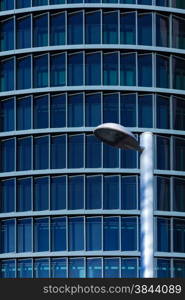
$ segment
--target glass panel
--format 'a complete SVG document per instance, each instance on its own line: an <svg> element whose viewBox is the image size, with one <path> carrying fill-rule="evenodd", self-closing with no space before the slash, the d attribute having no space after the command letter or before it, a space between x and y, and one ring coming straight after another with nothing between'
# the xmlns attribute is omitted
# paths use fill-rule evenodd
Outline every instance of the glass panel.
<svg viewBox="0 0 185 300"><path fill-rule="evenodd" d="M75 218L70 218L68 221L69 234L68 239L69 247L69 251L79 251L84 250L84 218L82 217L77 217Z"/></svg>
<svg viewBox="0 0 185 300"><path fill-rule="evenodd" d="M48 4L48 0L32 0L32 6L38 6L47 5Z"/></svg>
<svg viewBox="0 0 185 300"><path fill-rule="evenodd" d="M157 169L168 170L170 170L170 139L165 137L157 136Z"/></svg>
<svg viewBox="0 0 185 300"><path fill-rule="evenodd" d="M174 170L185 171L185 140L183 139L173 138L174 144L174 149L173 154L174 160L174 164L173 168Z"/></svg>
<svg viewBox="0 0 185 300"><path fill-rule="evenodd" d="M49 259L36 259L34 263L34 278L48 278L49 276Z"/></svg>
<svg viewBox="0 0 185 300"><path fill-rule="evenodd" d="M86 85L100 85L101 83L101 53L93 53L91 54L86 54L86 66L85 64L86 69L84 70L86 70L85 77L86 75L85 82L86 80Z"/></svg>
<svg viewBox="0 0 185 300"><path fill-rule="evenodd" d="M119 250L119 218L117 217L104 217L104 221L103 225L104 229L103 233L104 245L104 251L110 251Z"/></svg>
<svg viewBox="0 0 185 300"><path fill-rule="evenodd" d="M55 14L50 16L50 44L51 46L60 45L64 45L65 43L65 13L58 13L60 14ZM51 2L50 0L50 4L56 4ZM63 2L64 4L64 1Z"/></svg>
<svg viewBox="0 0 185 300"><path fill-rule="evenodd" d="M103 61L103 84L106 85L117 85L118 83L118 53L113 53L109 54L104 54Z"/></svg>
<svg viewBox="0 0 185 300"><path fill-rule="evenodd" d="M2 260L0 266L0 278L14 278L16 277L15 260Z"/></svg>
<svg viewBox="0 0 185 300"><path fill-rule="evenodd" d="M21 259L23 260L18 260L17 263L17 278L32 278L32 260L30 259L25 260Z"/></svg>
<svg viewBox="0 0 185 300"><path fill-rule="evenodd" d="M180 89L184 90L185 88L185 59L181 59L176 57L173 57L172 71L173 77L173 88L176 89Z"/></svg>
<svg viewBox="0 0 185 300"><path fill-rule="evenodd" d="M51 55L50 60L50 75L51 81L50 79L51 86L62 86L66 84L66 69L65 58L66 54L64 52L63 54Z"/></svg>
<svg viewBox="0 0 185 300"><path fill-rule="evenodd" d="M55 258L57 259L52 259L51 262L51 278L67 278L67 266L65 257L64 259L59 259Z"/></svg>
<svg viewBox="0 0 185 300"><path fill-rule="evenodd" d="M0 11L6 10L10 10L14 8L14 0L8 0L10 1L5 0L1 0L0 5Z"/></svg>
<svg viewBox="0 0 185 300"><path fill-rule="evenodd" d="M143 95L138 97L138 121L139 127L153 128L153 96L151 95Z"/></svg>
<svg viewBox="0 0 185 300"><path fill-rule="evenodd" d="M178 178L174 178L173 181L173 211L176 211L185 212L185 203L184 199L185 191L185 180L183 179Z"/></svg>
<svg viewBox="0 0 185 300"><path fill-rule="evenodd" d="M125 95L121 95L120 100L121 119L121 124L123 124L123 126L134 127L136 127L136 94L129 94Z"/></svg>
<svg viewBox="0 0 185 300"><path fill-rule="evenodd" d="M69 260L69 267L68 265L69 271L69 278L84 278L85 276L85 271L84 260L83 258L79 258L75 259L71 258Z"/></svg>
<svg viewBox="0 0 185 300"><path fill-rule="evenodd" d="M45 251L49 251L49 219L47 218L43 218L41 219L35 219L34 222L34 251L39 252Z"/></svg>
<svg viewBox="0 0 185 300"><path fill-rule="evenodd" d="M66 135L63 135L59 136L55 136L51 137L51 168L54 169L61 169L66 167Z"/></svg>
<svg viewBox="0 0 185 300"><path fill-rule="evenodd" d="M134 150L126 150L128 149L124 150L124 148L121 152L121 168L137 168L137 152Z"/></svg>
<svg viewBox="0 0 185 300"><path fill-rule="evenodd" d="M10 18L12 19L5 20L0 22L0 30L1 34L0 39L0 51L5 51L14 49L14 18Z"/></svg>
<svg viewBox="0 0 185 300"><path fill-rule="evenodd" d="M157 176L157 210L164 211L170 211L170 180L169 178L161 177Z"/></svg>
<svg viewBox="0 0 185 300"><path fill-rule="evenodd" d="M157 278L169 278L171 277L171 273L170 260L164 259L157 259Z"/></svg>
<svg viewBox="0 0 185 300"><path fill-rule="evenodd" d="M31 7L31 0L16 0L16 8L20 8Z"/></svg>
<svg viewBox="0 0 185 300"><path fill-rule="evenodd" d="M83 44L83 12L78 12L76 13L68 14L68 24L67 28L68 32L68 44Z"/></svg>
<svg viewBox="0 0 185 300"><path fill-rule="evenodd" d="M36 47L47 46L48 44L48 14L42 14L44 15L37 16L33 18L33 46ZM34 7L34 4L33 5Z"/></svg>
<svg viewBox="0 0 185 300"><path fill-rule="evenodd" d="M122 258L121 263L121 277L124 278L136 278L138 277L138 273L137 269L138 269L137 263L137 259L126 259Z"/></svg>
<svg viewBox="0 0 185 300"><path fill-rule="evenodd" d="M173 29L172 38L172 46L175 48L181 49L185 49L185 20L181 18L173 17L172 22L172 31Z"/></svg>
<svg viewBox="0 0 185 300"><path fill-rule="evenodd" d="M66 126L66 95L64 94L60 95L52 96L50 98L50 116L51 128L55 128L64 127Z"/></svg>
<svg viewBox="0 0 185 300"><path fill-rule="evenodd" d="M157 128L168 129L170 128L170 99L157 95L156 101L157 109Z"/></svg>
<svg viewBox="0 0 185 300"><path fill-rule="evenodd" d="M104 177L103 186L103 209L118 209L119 207L119 176L106 176Z"/></svg>
<svg viewBox="0 0 185 300"><path fill-rule="evenodd" d="M101 39L100 35L101 35L100 31L101 31L100 25L101 19L101 15L100 11L98 11L96 12L86 13L85 18L85 35L86 33L85 40L86 44L99 44ZM93 2L95 2L94 0Z"/></svg>
<svg viewBox="0 0 185 300"><path fill-rule="evenodd" d="M68 96L68 126L71 127L79 127L83 126L83 94L75 94L77 95Z"/></svg>
<svg viewBox="0 0 185 300"><path fill-rule="evenodd" d="M68 180L68 209L73 209L71 210L79 209L83 209L84 207L84 176L70 176Z"/></svg>
<svg viewBox="0 0 185 300"><path fill-rule="evenodd" d="M97 217L91 218L93 217L87 217L86 220L86 250L89 251L95 251L102 250L102 224L101 217Z"/></svg>
<svg viewBox="0 0 185 300"><path fill-rule="evenodd" d="M185 278L185 261L183 260L174 260L174 278Z"/></svg>
<svg viewBox="0 0 185 300"><path fill-rule="evenodd" d="M118 278L120 277L119 272L120 274L119 269L119 259L117 258L104 258L104 278Z"/></svg>
<svg viewBox="0 0 185 300"><path fill-rule="evenodd" d="M135 86L136 84L136 54L124 54L120 56L120 85L127 86Z"/></svg>
<svg viewBox="0 0 185 300"><path fill-rule="evenodd" d="M14 212L15 210L15 180L13 179L9 179L11 180L4 180L0 182L0 212L3 213Z"/></svg>
<svg viewBox="0 0 185 300"><path fill-rule="evenodd" d="M138 249L137 244L138 235L137 224L137 218L132 218L122 217L121 220L121 250L124 251L135 251Z"/></svg>
<svg viewBox="0 0 185 300"><path fill-rule="evenodd" d="M31 97L25 97L27 98L18 99L16 102L16 112L17 116L16 121L17 122L16 126L17 130L22 130L31 129L31 105L32 101Z"/></svg>
<svg viewBox="0 0 185 300"><path fill-rule="evenodd" d="M33 79L34 87L34 88L38 88L47 87L48 85L48 54L37 57L34 58Z"/></svg>
<svg viewBox="0 0 185 300"><path fill-rule="evenodd" d="M31 48L31 16L26 17L20 18L16 20L16 47L17 49L26 48Z"/></svg>
<svg viewBox="0 0 185 300"><path fill-rule="evenodd" d="M66 242L66 219L65 217L63 218L52 218L51 223L51 246L52 250L50 251L65 251L67 247Z"/></svg>
<svg viewBox="0 0 185 300"><path fill-rule="evenodd" d="M136 44L136 14L135 12L133 13L125 13L120 15L120 43L123 44Z"/></svg>
<svg viewBox="0 0 185 300"><path fill-rule="evenodd" d="M185 100L183 99L179 99L175 97L174 96L172 103L173 101L173 128L179 130L185 130Z"/></svg>
<svg viewBox="0 0 185 300"><path fill-rule="evenodd" d="M12 58L0 62L0 90L1 92L13 90L14 88L14 58Z"/></svg>
<svg viewBox="0 0 185 300"><path fill-rule="evenodd" d="M0 131L9 131L14 130L14 98L10 99L3 101L0 102Z"/></svg>
<svg viewBox="0 0 185 300"><path fill-rule="evenodd" d="M100 93L98 94L86 95L85 100L85 110L86 126L93 127L99 125L101 122L101 95Z"/></svg>
<svg viewBox="0 0 185 300"><path fill-rule="evenodd" d="M172 0L172 7L180 8L184 9L185 8L185 4L184 0Z"/></svg>
<svg viewBox="0 0 185 300"><path fill-rule="evenodd" d="M138 4L151 5L152 5L152 1L154 0L138 0Z"/></svg>
<svg viewBox="0 0 185 300"><path fill-rule="evenodd" d="M63 4L67 1L64 0L50 0L50 4Z"/></svg>
<svg viewBox="0 0 185 300"><path fill-rule="evenodd" d="M50 201L51 210L55 210L66 209L66 176L61 176L59 177L51 177L50 194L51 200L50 198L51 203Z"/></svg>
<svg viewBox="0 0 185 300"><path fill-rule="evenodd" d="M109 147L111 146L104 143L103 146L103 167L106 168L114 168L119 167L119 149L114 147Z"/></svg>
<svg viewBox="0 0 185 300"><path fill-rule="evenodd" d="M1 172L10 172L15 170L15 139L11 139L7 140L1 141L0 146L1 152L0 150L1 160L0 164L1 166Z"/></svg>
<svg viewBox="0 0 185 300"><path fill-rule="evenodd" d="M104 123L110 123L110 122L114 123L118 123L119 121L119 107L118 109L119 101L118 94L112 94L108 95L104 95L103 100L103 119Z"/></svg>
<svg viewBox="0 0 185 300"><path fill-rule="evenodd" d="M93 258L95 259L90 258L88 259L87 257L86 264L86 277L89 278L102 278L102 262L100 258Z"/></svg>
<svg viewBox="0 0 185 300"><path fill-rule="evenodd" d="M23 170L30 170L32 167L31 160L32 160L31 156L32 152L31 145L32 147L32 138L30 137L26 137L28 138L21 138L17 139L17 169L18 171Z"/></svg>
<svg viewBox="0 0 185 300"><path fill-rule="evenodd" d="M35 138L34 141L34 169L48 169L49 163L49 148L48 150L49 144L49 137L47 136L43 136L45 137Z"/></svg>
<svg viewBox="0 0 185 300"><path fill-rule="evenodd" d="M164 56L156 55L156 86L159 87L164 88L168 88L169 86L169 58Z"/></svg>
<svg viewBox="0 0 185 300"><path fill-rule="evenodd" d="M160 15L156 14L156 45L162 47L168 47L169 45L169 21L168 17L167 17Z"/></svg>
<svg viewBox="0 0 185 300"><path fill-rule="evenodd" d="M138 58L138 85L141 86L151 87L152 85L152 56L153 55L147 54L145 55L139 55Z"/></svg>
<svg viewBox="0 0 185 300"><path fill-rule="evenodd" d="M118 42L118 12L111 12L107 13L103 13L103 23L102 27L103 33L103 43L106 44L117 44Z"/></svg>
<svg viewBox="0 0 185 300"><path fill-rule="evenodd" d="M101 204L102 186L102 180L101 176L87 176L86 179L86 209L99 209L103 206Z"/></svg>
<svg viewBox="0 0 185 300"><path fill-rule="evenodd" d="M27 89L31 88L31 56L27 56L29 57L18 59L17 58L16 73L16 88L19 89Z"/></svg>
<svg viewBox="0 0 185 300"><path fill-rule="evenodd" d="M32 223L31 219L22 219L17 221L17 251L20 252L31 252L32 250Z"/></svg>
<svg viewBox="0 0 185 300"><path fill-rule="evenodd" d="M184 253L185 251L185 220L181 219L174 219L173 222L173 251L176 252L180 252Z"/></svg>
<svg viewBox="0 0 185 300"><path fill-rule="evenodd" d="M169 1L171 0L156 0L156 5L159 6L164 6L168 7L169 5Z"/></svg>
<svg viewBox="0 0 185 300"><path fill-rule="evenodd" d="M100 140L99 140L93 135L87 135L86 138L86 167L89 168L97 168L101 167L101 144Z"/></svg>
<svg viewBox="0 0 185 300"><path fill-rule="evenodd" d="M15 252L15 220L13 219L9 220L4 220L0 222L0 242L1 240L0 247L0 253L6 253Z"/></svg>
<svg viewBox="0 0 185 300"><path fill-rule="evenodd" d="M83 53L79 53L77 54L69 55L68 58L68 85L74 86L75 85L83 85Z"/></svg>
<svg viewBox="0 0 185 300"><path fill-rule="evenodd" d="M47 128L48 126L48 97L47 95L39 97L35 98L34 97L33 106L34 128Z"/></svg>
<svg viewBox="0 0 185 300"><path fill-rule="evenodd" d="M31 178L27 178L23 179L17 180L17 192L16 197L17 207L17 211L21 212L22 211L30 211L32 208L32 195L31 182Z"/></svg>
<svg viewBox="0 0 185 300"><path fill-rule="evenodd" d="M48 201L49 193L49 181L48 177L44 177L42 178L34 178L34 188L33 193L34 191L34 209L35 211L39 211L48 210L49 208L49 199Z"/></svg>
<svg viewBox="0 0 185 300"><path fill-rule="evenodd" d="M141 45L152 45L152 15L151 13L149 14L139 14L138 17L138 44Z"/></svg>
<svg viewBox="0 0 185 300"><path fill-rule="evenodd" d="M169 219L161 218L157 218L157 251L164 252L170 252L171 250L171 238L170 221Z"/></svg>
<svg viewBox="0 0 185 300"><path fill-rule="evenodd" d="M68 137L68 168L80 168L84 167L84 136L82 135L74 135Z"/></svg>
<svg viewBox="0 0 185 300"><path fill-rule="evenodd" d="M128 210L133 209L137 209L137 180L136 176L132 176L128 177L122 177L121 182L121 209L126 209Z"/></svg>

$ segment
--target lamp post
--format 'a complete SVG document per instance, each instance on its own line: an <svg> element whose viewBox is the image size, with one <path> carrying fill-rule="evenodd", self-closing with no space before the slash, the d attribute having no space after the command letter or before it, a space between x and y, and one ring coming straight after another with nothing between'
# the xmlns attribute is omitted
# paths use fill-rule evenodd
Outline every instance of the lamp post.
<svg viewBox="0 0 185 300"><path fill-rule="evenodd" d="M153 134L150 132L145 132L141 134L140 139L140 146L139 144L132 132L131 132L126 128L118 124L112 123L104 123L95 128L94 132L95 136L105 143L109 145L117 148L126 149L130 149L135 150L140 152L140 208L141 212L140 219L141 258L141 277L146 278L154 278L154 244L153 221L153 193L154 195L153 186L153 168L154 170L153 161Z"/></svg>

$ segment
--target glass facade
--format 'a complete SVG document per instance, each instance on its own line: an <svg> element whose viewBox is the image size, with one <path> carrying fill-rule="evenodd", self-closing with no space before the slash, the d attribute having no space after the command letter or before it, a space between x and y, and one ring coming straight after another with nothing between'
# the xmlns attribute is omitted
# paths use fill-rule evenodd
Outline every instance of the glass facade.
<svg viewBox="0 0 185 300"><path fill-rule="evenodd" d="M184 202L185 186L185 13L185 1L171 0L42 0L1 0L0 5L0 278L116 278L129 278L140 277L141 264L140 175L140 154L132 150L122 150L111 147L101 142L94 136L93 131L98 124L109 122L118 123L130 128L139 142L142 131L153 131L154 142L154 276L162 278L167 277L185 278L185 206Z"/></svg>

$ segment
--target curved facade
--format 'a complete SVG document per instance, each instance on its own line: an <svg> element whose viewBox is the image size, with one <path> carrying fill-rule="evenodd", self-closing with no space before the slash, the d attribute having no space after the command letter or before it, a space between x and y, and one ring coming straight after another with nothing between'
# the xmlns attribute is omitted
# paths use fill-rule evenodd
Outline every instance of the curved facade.
<svg viewBox="0 0 185 300"><path fill-rule="evenodd" d="M6 278L45 277L140 277L140 235L139 154L130 150L120 151L99 142L93 135L94 128L104 122L116 122L128 127L139 137L143 131L152 131L154 135L155 168L154 173L154 269L155 277L185 277L185 91L185 2L176 0L147 0L91 1L39 0L1 0L0 5L0 202L0 277Z"/></svg>

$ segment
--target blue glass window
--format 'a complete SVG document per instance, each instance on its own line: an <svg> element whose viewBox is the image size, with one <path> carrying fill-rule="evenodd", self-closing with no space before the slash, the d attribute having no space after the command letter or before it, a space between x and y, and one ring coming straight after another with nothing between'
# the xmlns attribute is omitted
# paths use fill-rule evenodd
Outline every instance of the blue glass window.
<svg viewBox="0 0 185 300"><path fill-rule="evenodd" d="M69 14L68 15L68 27L67 25L68 33L68 44L83 44L83 12L77 12Z"/></svg>
<svg viewBox="0 0 185 300"><path fill-rule="evenodd" d="M49 195L49 181L48 177L43 177L39 178L34 178L34 191L34 204L33 202L34 210L37 211L48 210L49 206L49 199L48 201Z"/></svg>
<svg viewBox="0 0 185 300"><path fill-rule="evenodd" d="M103 229L104 247L104 251L110 251L119 250L119 218L117 217L104 217L103 225Z"/></svg>
<svg viewBox="0 0 185 300"><path fill-rule="evenodd" d="M170 234L170 221L169 219L161 218L157 218L157 251L168 252L170 252L171 251L170 246L171 241Z"/></svg>
<svg viewBox="0 0 185 300"><path fill-rule="evenodd" d="M87 251L95 251L102 250L102 224L101 217L87 217L86 220L86 245Z"/></svg>
<svg viewBox="0 0 185 300"><path fill-rule="evenodd" d="M138 121L139 127L153 128L153 96L151 95L143 95L138 97Z"/></svg>
<svg viewBox="0 0 185 300"><path fill-rule="evenodd" d="M49 148L48 150L49 144L49 140L48 136L44 136L44 137L35 138L34 141L34 169L48 169L49 163Z"/></svg>
<svg viewBox="0 0 185 300"><path fill-rule="evenodd" d="M34 251L39 252L45 251L49 251L49 219L47 218L40 218L34 220Z"/></svg>
<svg viewBox="0 0 185 300"><path fill-rule="evenodd" d="M157 176L157 210L168 211L170 211L170 179L165 177L161 177Z"/></svg>
<svg viewBox="0 0 185 300"><path fill-rule="evenodd" d="M177 138L173 138L174 143L173 144L173 155L174 159L173 168L175 170L181 171L185 171L185 139Z"/></svg>
<svg viewBox="0 0 185 300"><path fill-rule="evenodd" d="M84 250L84 218L82 217L73 217L75 218L70 218L68 222L69 234L68 232L69 251L79 251Z"/></svg>
<svg viewBox="0 0 185 300"><path fill-rule="evenodd" d="M156 99L157 113L157 128L168 129L170 128L170 103L169 98L163 97L159 95L158 94Z"/></svg>
<svg viewBox="0 0 185 300"><path fill-rule="evenodd" d="M86 95L85 100L85 110L86 126L92 127L95 126L99 125L101 122L101 95L100 93L98 94L92 94Z"/></svg>
<svg viewBox="0 0 185 300"><path fill-rule="evenodd" d="M9 131L14 130L14 98L12 98L0 102L0 131Z"/></svg>
<svg viewBox="0 0 185 300"><path fill-rule="evenodd" d="M70 176L68 180L68 209L72 210L79 209L83 209L84 207L84 176Z"/></svg>
<svg viewBox="0 0 185 300"><path fill-rule="evenodd" d="M121 168L137 168L137 152L134 150L127 149L123 149L121 152Z"/></svg>
<svg viewBox="0 0 185 300"><path fill-rule="evenodd" d="M102 262L100 258L88 258L86 261L86 277L89 278L102 278Z"/></svg>
<svg viewBox="0 0 185 300"><path fill-rule="evenodd" d="M44 15L37 16L33 18L33 46L36 47L47 46L48 44L48 14L42 14Z"/></svg>
<svg viewBox="0 0 185 300"><path fill-rule="evenodd" d="M17 49L26 48L31 48L31 16L27 16L29 17L22 17L17 19L16 22L16 47Z"/></svg>
<svg viewBox="0 0 185 300"><path fill-rule="evenodd" d="M16 272L15 264L15 260L2 260L0 264L0 278L14 278L16 277L15 270Z"/></svg>
<svg viewBox="0 0 185 300"><path fill-rule="evenodd" d="M119 176L105 176L103 182L103 209L118 209L119 207Z"/></svg>
<svg viewBox="0 0 185 300"><path fill-rule="evenodd" d="M184 9L185 8L185 4L183 0L172 0L172 7L180 8Z"/></svg>
<svg viewBox="0 0 185 300"><path fill-rule="evenodd" d="M156 5L159 6L164 6L168 7L169 5L169 0L156 0ZM175 0L175 1L176 1L177 0Z"/></svg>
<svg viewBox="0 0 185 300"><path fill-rule="evenodd" d="M136 84L136 54L134 53L130 54L122 54L120 57L120 84L124 86L135 86Z"/></svg>
<svg viewBox="0 0 185 300"><path fill-rule="evenodd" d="M119 2L121 3L128 4L136 4L136 0L120 0Z"/></svg>
<svg viewBox="0 0 185 300"><path fill-rule="evenodd" d="M50 59L51 59L50 64L50 70L51 86L62 86L66 84L66 80L65 61L65 53L61 54L52 55Z"/></svg>
<svg viewBox="0 0 185 300"><path fill-rule="evenodd" d="M35 97L33 102L33 106L34 128L47 128L48 126L48 97L49 96L45 95L40 97Z"/></svg>
<svg viewBox="0 0 185 300"><path fill-rule="evenodd" d="M50 201L51 210L55 210L66 209L66 176L62 176L58 177L51 177L50 194L50 195L51 203Z"/></svg>
<svg viewBox="0 0 185 300"><path fill-rule="evenodd" d="M174 219L173 222L173 251L175 252L179 252L184 253L185 251L185 220L183 219Z"/></svg>
<svg viewBox="0 0 185 300"><path fill-rule="evenodd" d="M117 93L115 94L104 95L103 100L103 119L104 123L110 122L114 123L118 123L119 121L119 107L118 109L119 102L119 98Z"/></svg>
<svg viewBox="0 0 185 300"><path fill-rule="evenodd" d="M51 278L66 278L67 276L67 266L65 257L64 259L53 258L51 261Z"/></svg>
<svg viewBox="0 0 185 300"><path fill-rule="evenodd" d="M118 83L118 53L110 53L108 54L104 54L103 61L103 84L106 85L117 85Z"/></svg>
<svg viewBox="0 0 185 300"><path fill-rule="evenodd" d="M16 73L16 88L19 89L27 89L31 88L31 56L30 56L22 58L18 59L17 58Z"/></svg>
<svg viewBox="0 0 185 300"><path fill-rule="evenodd" d="M69 261L69 271L68 269L69 274L69 278L84 278L85 276L85 272L84 259L82 258L70 258Z"/></svg>
<svg viewBox="0 0 185 300"><path fill-rule="evenodd" d="M5 51L14 49L14 20L13 18L9 18L11 19L1 21L0 24L0 30L1 34L0 41L0 51Z"/></svg>
<svg viewBox="0 0 185 300"><path fill-rule="evenodd" d="M132 13L128 12L130 13L124 13L120 15L120 43L123 44L136 44L136 13L130 12Z"/></svg>
<svg viewBox="0 0 185 300"><path fill-rule="evenodd" d="M68 139L68 168L83 168L84 166L84 136L82 135L70 135Z"/></svg>
<svg viewBox="0 0 185 300"><path fill-rule="evenodd" d="M13 219L8 219L10 220L5 220L1 221L0 226L0 253L6 253L15 252L15 220Z"/></svg>
<svg viewBox="0 0 185 300"><path fill-rule="evenodd" d="M138 235L137 228L137 218L131 217L133 218L122 217L121 222L121 250L124 251L135 251L138 249L137 244L137 239Z"/></svg>
<svg viewBox="0 0 185 300"><path fill-rule="evenodd" d="M34 262L34 278L49 278L49 259L36 259Z"/></svg>
<svg viewBox="0 0 185 300"><path fill-rule="evenodd" d="M62 135L60 136L53 136L51 139L51 168L54 169L58 169L65 168L66 166L66 135Z"/></svg>
<svg viewBox="0 0 185 300"><path fill-rule="evenodd" d="M123 124L125 126L132 127L136 127L136 94L127 94L125 95L121 95L120 100L121 119L121 124Z"/></svg>
<svg viewBox="0 0 185 300"><path fill-rule="evenodd" d="M183 179L178 178L174 178L173 181L173 211L176 211L185 212L185 203L184 199L185 191L185 180Z"/></svg>
<svg viewBox="0 0 185 300"><path fill-rule="evenodd" d="M125 209L128 210L133 209L137 209L137 177L135 176L131 176L127 177L123 176L121 180L121 209Z"/></svg>
<svg viewBox="0 0 185 300"><path fill-rule="evenodd" d="M100 85L101 83L101 53L91 53L86 55L86 77L85 82L86 80L86 85Z"/></svg>
<svg viewBox="0 0 185 300"><path fill-rule="evenodd" d="M51 223L51 245L52 251L65 251L66 249L66 220L65 216L64 218L60 217L62 218L57 217L59 218L52 218Z"/></svg>
<svg viewBox="0 0 185 300"><path fill-rule="evenodd" d="M66 95L64 94L60 94L62 95L55 95L50 97L50 116L51 128L55 128L64 127L66 126Z"/></svg>
<svg viewBox="0 0 185 300"><path fill-rule="evenodd" d="M31 104L32 100L31 97L27 97L19 99L16 102L16 112L17 116L16 121L17 124L16 125L17 130L22 130L31 129Z"/></svg>
<svg viewBox="0 0 185 300"><path fill-rule="evenodd" d="M48 0L32 0L32 6L38 6L47 5L48 4Z"/></svg>
<svg viewBox="0 0 185 300"><path fill-rule="evenodd" d="M86 209L100 209L102 206L101 202L102 188L102 177L100 176L87 176L86 179Z"/></svg>
<svg viewBox="0 0 185 300"><path fill-rule="evenodd" d="M174 278L185 278L185 261L183 260L174 260Z"/></svg>
<svg viewBox="0 0 185 300"><path fill-rule="evenodd" d="M50 45L54 46L55 45L64 45L65 43L65 13L57 13L59 14L54 14L50 16ZM52 4L51 2L50 0L50 4Z"/></svg>
<svg viewBox="0 0 185 300"><path fill-rule="evenodd" d="M30 259L20 259L22 260L18 260L17 265L17 278L32 278L32 260Z"/></svg>
<svg viewBox="0 0 185 300"><path fill-rule="evenodd" d="M13 138L14 139L2 140L0 146L1 150L0 155L1 153L1 171L3 172L7 172L14 171L15 169L15 139Z"/></svg>
<svg viewBox="0 0 185 300"><path fill-rule="evenodd" d="M16 0L16 8L20 8L31 7L31 0Z"/></svg>
<svg viewBox="0 0 185 300"><path fill-rule="evenodd" d="M17 180L17 192L16 197L17 207L17 211L21 212L24 211L30 211L32 207L32 195L31 178L25 178Z"/></svg>
<svg viewBox="0 0 185 300"><path fill-rule="evenodd" d="M104 261L104 278L118 278L120 277L119 272L119 258L105 258Z"/></svg>
<svg viewBox="0 0 185 300"><path fill-rule="evenodd" d="M169 86L169 58L164 56L156 55L156 86L159 87L164 88L168 88Z"/></svg>
<svg viewBox="0 0 185 300"><path fill-rule="evenodd" d="M173 17L172 20L172 31L173 29L172 38L172 44L174 48L183 49L185 49L185 20L183 18Z"/></svg>
<svg viewBox="0 0 185 300"><path fill-rule="evenodd" d="M21 219L17 221L17 251L20 252L31 252L32 250L32 223L31 219Z"/></svg>
<svg viewBox="0 0 185 300"><path fill-rule="evenodd" d="M85 18L85 35L86 33L85 40L86 44L99 44L101 40L101 32L100 34L101 29L100 25L101 21L101 15L100 11L95 11L97 12L92 12L86 13ZM94 0L93 2L95 2Z"/></svg>
<svg viewBox="0 0 185 300"><path fill-rule="evenodd" d="M47 87L48 85L48 55L46 54L47 55L43 55L35 57L34 56L34 61L33 76L34 88L38 88Z"/></svg>
<svg viewBox="0 0 185 300"><path fill-rule="evenodd" d="M137 259L131 259L133 258L128 259L122 258L121 263L121 277L124 278L137 278L138 276L138 272Z"/></svg>
<svg viewBox="0 0 185 300"><path fill-rule="evenodd" d="M152 15L151 13L149 14L139 14L138 17L138 44L141 45L152 45Z"/></svg>
<svg viewBox="0 0 185 300"><path fill-rule="evenodd" d="M119 149L118 149L114 147L112 147L104 143L103 146L103 167L106 168L114 168L119 167Z"/></svg>
<svg viewBox="0 0 185 300"><path fill-rule="evenodd" d="M118 42L118 12L104 12L103 15L103 43L108 44L117 44Z"/></svg>
<svg viewBox="0 0 185 300"><path fill-rule="evenodd" d="M96 168L101 167L101 142L93 135L87 135L86 138L86 167L89 168Z"/></svg>
<svg viewBox="0 0 185 300"><path fill-rule="evenodd" d="M158 136L157 137L157 169L168 170L170 170L170 139L166 137Z"/></svg>
<svg viewBox="0 0 185 300"><path fill-rule="evenodd" d="M181 99L174 97L172 103L173 101L173 128L179 130L185 130L185 103L184 99Z"/></svg>
<svg viewBox="0 0 185 300"><path fill-rule="evenodd" d="M68 56L68 85L74 86L75 85L83 85L83 53L76 53L78 54L73 54Z"/></svg>
<svg viewBox="0 0 185 300"><path fill-rule="evenodd" d="M156 45L162 47L168 47L169 45L169 21L168 17L166 17L162 15L156 14Z"/></svg>
<svg viewBox="0 0 185 300"><path fill-rule="evenodd" d="M185 59L177 58L178 57L173 57L172 69L173 79L173 88L176 89L180 89L184 90L185 88Z"/></svg>
<svg viewBox="0 0 185 300"><path fill-rule="evenodd" d="M14 0L8 0L10 1L5 0L1 0L0 5L0 9L1 11L5 10L9 10L14 9Z"/></svg>
<svg viewBox="0 0 185 300"><path fill-rule="evenodd" d="M171 272L170 260L164 259L157 259L157 278L169 278L171 277L171 273L170 270Z"/></svg>
<svg viewBox="0 0 185 300"><path fill-rule="evenodd" d="M151 5L152 5L152 0L138 0L138 4Z"/></svg>
<svg viewBox="0 0 185 300"><path fill-rule="evenodd" d="M0 182L0 212L3 213L14 212L15 210L15 181L14 179L10 179L8 180L4 180Z"/></svg>
<svg viewBox="0 0 185 300"><path fill-rule="evenodd" d="M152 85L152 55L148 54L143 55L143 54L138 56L138 85L141 86L151 87Z"/></svg>
<svg viewBox="0 0 185 300"><path fill-rule="evenodd" d="M9 58L11 59L7 59L0 62L0 90L1 92L13 90L14 88L14 58Z"/></svg>
<svg viewBox="0 0 185 300"><path fill-rule="evenodd" d="M31 162L31 152L32 138L30 137L26 137L28 138L21 138L17 139L17 169L18 171L23 170L30 170L32 165Z"/></svg>
<svg viewBox="0 0 185 300"><path fill-rule="evenodd" d="M84 100L83 98L83 94L74 94L76 95L72 95L68 96L68 126L71 127L79 127L83 126L83 104Z"/></svg>

